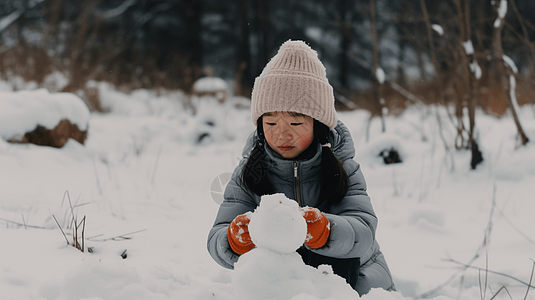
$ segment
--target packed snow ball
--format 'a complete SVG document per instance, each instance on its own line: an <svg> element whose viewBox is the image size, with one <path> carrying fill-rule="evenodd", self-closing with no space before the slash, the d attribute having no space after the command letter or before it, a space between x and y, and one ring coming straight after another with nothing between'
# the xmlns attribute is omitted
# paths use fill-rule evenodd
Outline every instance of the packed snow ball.
<svg viewBox="0 0 535 300"><path fill-rule="evenodd" d="M262 196L261 201L259 206L251 216L249 227L250 236L254 244L259 248L267 249L279 253L291 253L297 250L303 243L306 237L307 231L306 221L303 217L302 213L298 206L297 202L288 198L282 193Z"/></svg>

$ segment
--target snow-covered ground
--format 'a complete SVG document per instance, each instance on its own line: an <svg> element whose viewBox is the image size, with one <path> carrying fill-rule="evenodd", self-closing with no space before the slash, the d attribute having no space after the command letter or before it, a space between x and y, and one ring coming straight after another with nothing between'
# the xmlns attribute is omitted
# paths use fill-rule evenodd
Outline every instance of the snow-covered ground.
<svg viewBox="0 0 535 300"><path fill-rule="evenodd" d="M70 140L62 149L7 143L0 138L0 299L235 299L235 288L232 279L233 272L222 268L213 261L206 250L206 238L218 209L220 180L237 165L245 139L253 129L248 109L235 109L229 104L221 105L212 99L196 99L196 116L182 104L184 95L178 93L157 95L146 90L126 95L99 84L103 105L110 109L110 114L90 114L88 138L84 146ZM430 298L445 299L489 299L504 285L511 297L503 289L495 299L524 299L535 258L535 108L525 105L520 113L525 131L533 141L528 147L516 148L516 129L511 117L497 119L479 112L477 116L478 137L485 161L474 171L469 170L470 153L466 151L446 151L439 134L434 107L411 108L399 117L386 117L387 134L381 134L379 119L371 122L369 141L365 141L368 113L361 111L339 113L339 117L351 130L356 145L357 153L379 221L377 237L394 276L399 291L391 293L375 289L363 298L369 300ZM71 208L85 236L84 252L67 245L66 238L72 242ZM394 145L404 158L403 164L383 165L376 152ZM441 109L444 136L451 150L455 132ZM291 299L335 299L328 295L323 297L300 294ZM255 285L242 276L239 284ZM530 290L526 299L535 299L535 290ZM0 84L0 89L9 92L7 84ZM65 238L55 222L55 218L65 232ZM0 98L0 111L7 107Z"/></svg>

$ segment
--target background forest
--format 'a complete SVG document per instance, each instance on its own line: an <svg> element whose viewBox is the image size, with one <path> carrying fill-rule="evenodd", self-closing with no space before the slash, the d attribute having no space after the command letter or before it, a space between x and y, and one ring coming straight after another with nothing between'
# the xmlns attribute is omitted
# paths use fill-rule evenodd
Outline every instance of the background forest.
<svg viewBox="0 0 535 300"><path fill-rule="evenodd" d="M18 78L51 89L45 78L58 71L69 80L58 89L67 92L76 92L89 103L92 110L100 110L86 84L91 81L106 81L124 92L139 89L177 89L190 93L195 80L204 76L220 77L230 82L234 95L249 97L254 79L283 42L289 39L304 39L315 49L326 66L329 79L334 88L338 110L361 108L370 111L373 116L399 113L410 103L434 103L451 105L450 119L457 129L456 149L472 149L474 158L472 167L478 164L478 149L474 134L476 107L501 117L509 107L535 102L535 23L535 2L528 0L362 0L358 1L342 0L331 1L319 0L229 0L3 0L0 4L0 79L13 82ZM529 141L513 110L521 145Z"/></svg>
<svg viewBox="0 0 535 300"><path fill-rule="evenodd" d="M495 89L486 93L488 87L496 87L497 52L493 49L495 22L501 1L481 0L373 0L367 1L283 0L234 0L228 1L200 0L2 0L0 5L0 74L3 79L18 75L41 84L45 76L57 70L68 74L71 81L65 89L74 90L83 87L88 80L104 80L128 90L139 88L175 88L188 90L197 78L208 74L236 81L235 92L248 97L255 78L284 41L291 39L304 39L316 50L327 68L329 78L337 93L360 104L355 95L370 90L375 82L374 70L380 67L387 73L387 79L420 94L433 90L438 83L452 89L446 98L451 101L463 96L465 52L462 44L471 40L474 49L473 57L484 72L480 80L481 94L496 94ZM525 80L522 101L533 101L529 91L533 83L535 26L532 21L535 17L535 2L527 0L509 0L500 35L504 54L512 58L519 67L520 79ZM483 96L480 102L488 104L493 96ZM202 71L205 66L211 66L213 75ZM389 95L385 100L394 100L397 95ZM422 97L430 102L437 97Z"/></svg>

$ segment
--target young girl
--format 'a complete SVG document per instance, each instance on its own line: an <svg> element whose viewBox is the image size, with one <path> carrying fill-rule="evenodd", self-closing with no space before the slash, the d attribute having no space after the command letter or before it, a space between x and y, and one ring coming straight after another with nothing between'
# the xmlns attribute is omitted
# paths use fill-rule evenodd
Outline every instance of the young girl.
<svg viewBox="0 0 535 300"><path fill-rule="evenodd" d="M254 248L247 228L249 221L245 213L254 211L259 204L262 195L278 193L283 193L289 198L297 201L307 222L307 238L304 244L298 251L306 264L316 267L322 264L330 264L335 274L343 277L361 296L373 288L395 289L390 272L375 237L377 219L366 191L366 184L359 165L353 158L355 153L353 142L347 126L337 120L334 104L333 90L326 77L325 68L319 60L316 52L302 41L287 41L280 48L278 52L265 67L261 75L256 79L252 94L252 120L258 129L249 136L243 152L243 157L226 188L223 202L208 237L208 250L214 260L222 266L231 269L240 256Z"/></svg>

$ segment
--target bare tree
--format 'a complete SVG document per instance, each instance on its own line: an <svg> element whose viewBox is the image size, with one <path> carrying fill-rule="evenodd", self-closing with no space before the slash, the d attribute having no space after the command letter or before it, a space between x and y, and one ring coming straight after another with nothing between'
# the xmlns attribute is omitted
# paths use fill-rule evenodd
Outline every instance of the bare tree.
<svg viewBox="0 0 535 300"><path fill-rule="evenodd" d="M384 95L384 89L385 75L384 70L380 67L379 54L379 39L377 31L376 11L375 0L370 0L370 15L372 35L373 53L373 66L374 74L374 87L375 97L377 101L380 108L380 112L382 128L382 132L386 132L386 127L384 117L385 111L386 109Z"/></svg>
<svg viewBox="0 0 535 300"><path fill-rule="evenodd" d="M477 165L483 161L482 153L479 149L479 146L474 136L474 132L476 124L475 117L475 108L476 100L479 95L478 79L481 77L481 70L475 58L474 48L471 40L470 19L470 13L469 0L454 0L458 15L458 20L460 35L458 46L461 63L461 66L463 70L462 74L468 84L468 92L464 94L464 101L468 109L469 124L468 137L468 143L472 153L471 163L471 168L475 169Z"/></svg>
<svg viewBox="0 0 535 300"><path fill-rule="evenodd" d="M518 105L516 99L516 93L515 89L516 85L516 80L515 75L516 71L516 67L504 53L502 46L502 30L505 24L505 18L507 11L507 0L501 0L499 1L495 1L493 7L497 15L497 17L493 25L492 41L494 57L498 73L500 84L504 91L516 125L521 142L521 145L526 145L529 140L524 132L518 116Z"/></svg>

